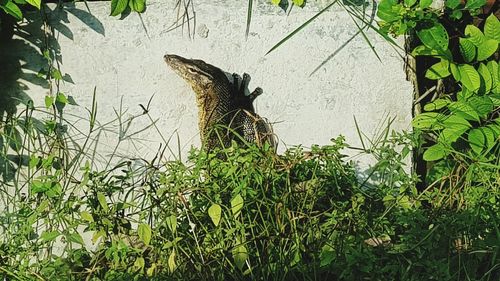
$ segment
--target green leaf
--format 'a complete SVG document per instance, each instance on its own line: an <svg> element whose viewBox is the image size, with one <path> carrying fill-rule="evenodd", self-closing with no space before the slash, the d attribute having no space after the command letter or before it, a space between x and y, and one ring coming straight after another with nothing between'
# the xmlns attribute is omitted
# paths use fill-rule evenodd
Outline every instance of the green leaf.
<svg viewBox="0 0 500 281"><path fill-rule="evenodd" d="M107 212L109 210L106 199L104 193L100 192L97 193L97 198L99 203L105 212Z"/></svg>
<svg viewBox="0 0 500 281"><path fill-rule="evenodd" d="M443 158L448 154L443 144L439 143L436 144L430 147L425 151L423 155L423 159L426 161L435 161L439 160Z"/></svg>
<svg viewBox="0 0 500 281"><path fill-rule="evenodd" d="M438 121L444 119L445 116L442 114L434 112L425 112L427 113L422 113L416 116L412 122L412 124L414 128L423 129L430 129L434 128L437 123L438 125Z"/></svg>
<svg viewBox="0 0 500 281"><path fill-rule="evenodd" d="M38 9L40 9L41 5L41 0L25 0L26 2L35 7Z"/></svg>
<svg viewBox="0 0 500 281"><path fill-rule="evenodd" d="M481 153L486 147L486 138L481 129L473 129L469 132L468 136L468 140L469 144L474 152L477 154L481 154Z"/></svg>
<svg viewBox="0 0 500 281"><path fill-rule="evenodd" d="M500 106L500 94L493 94L488 96L490 97L490 98L494 106Z"/></svg>
<svg viewBox="0 0 500 281"><path fill-rule="evenodd" d="M5 5L0 5L0 9L1 8L8 14L12 16L17 20L19 21L23 19L23 15L21 11L18 6L14 3L10 1L9 1L4 4Z"/></svg>
<svg viewBox="0 0 500 281"><path fill-rule="evenodd" d="M230 203L231 203L231 207L232 213L235 218L239 215L244 203L244 201L240 194L239 194L233 198Z"/></svg>
<svg viewBox="0 0 500 281"><path fill-rule="evenodd" d="M472 96L467 102L470 106L472 108L478 113L479 117L484 118L486 117L493 111L494 107L493 103L490 97L488 96Z"/></svg>
<svg viewBox="0 0 500 281"><path fill-rule="evenodd" d="M445 50L441 50L431 49L424 45L421 45L416 47L415 48L412 52L413 57L414 56L432 56L436 57L450 61L453 59L451 52L447 49Z"/></svg>
<svg viewBox="0 0 500 281"><path fill-rule="evenodd" d="M240 270L242 270L248 258L248 253L246 247L242 244L240 242L240 244L234 247L232 251L233 258L236 265Z"/></svg>
<svg viewBox="0 0 500 281"><path fill-rule="evenodd" d="M66 236L66 237L68 240L68 241L76 243L82 245L84 245L84 241L82 237L78 232L74 232Z"/></svg>
<svg viewBox="0 0 500 281"><path fill-rule="evenodd" d="M386 22L392 22L402 18L400 14L400 10L404 7L398 3L398 0L381 0L378 6L377 15L380 19Z"/></svg>
<svg viewBox="0 0 500 281"><path fill-rule="evenodd" d="M493 39L497 41L498 42L500 42L500 22L496 16L492 13L488 17L485 22L484 31L486 38Z"/></svg>
<svg viewBox="0 0 500 281"><path fill-rule="evenodd" d="M451 145L453 143L468 130L470 128L462 125L458 125L458 126L451 127L447 127L441 131L441 132L438 139L439 142L449 144Z"/></svg>
<svg viewBox="0 0 500 281"><path fill-rule="evenodd" d="M134 267L138 270L143 270L145 266L145 261L143 257L137 257L134 263Z"/></svg>
<svg viewBox="0 0 500 281"><path fill-rule="evenodd" d="M461 1L459 0L446 0L446 7L451 8L449 9L454 9L459 6Z"/></svg>
<svg viewBox="0 0 500 281"><path fill-rule="evenodd" d="M51 73L51 77L56 80L62 80L63 77L60 71L60 70L53 68L55 69L52 69Z"/></svg>
<svg viewBox="0 0 500 281"><path fill-rule="evenodd" d="M475 121L479 121L480 119L478 114L467 102L463 101L456 101L458 102L453 102L448 105L448 108L454 113L458 116L463 119ZM460 120L452 119L448 121L451 122L460 122ZM447 118L444 122L445 123L451 118Z"/></svg>
<svg viewBox="0 0 500 281"><path fill-rule="evenodd" d="M279 5L281 1L282 0L271 0L271 2L275 5Z"/></svg>
<svg viewBox="0 0 500 281"><path fill-rule="evenodd" d="M478 68L478 73L480 74L481 82L480 92L484 93L488 93L491 91L492 85L492 77L486 65L482 63L481 63Z"/></svg>
<svg viewBox="0 0 500 281"><path fill-rule="evenodd" d="M320 257L320 267L322 267L330 265L333 260L334 260L336 256L335 251L330 245L324 245L321 250Z"/></svg>
<svg viewBox="0 0 500 281"><path fill-rule="evenodd" d="M463 57L466 62L470 62L475 58L476 54L476 48L474 44L469 40L465 38L459 38L459 41L460 51Z"/></svg>
<svg viewBox="0 0 500 281"><path fill-rule="evenodd" d="M222 210L219 204L214 204L208 209L208 213L211 219L215 226L218 226L221 219Z"/></svg>
<svg viewBox="0 0 500 281"><path fill-rule="evenodd" d="M292 0L293 4L300 7L303 6L304 2L304 0Z"/></svg>
<svg viewBox="0 0 500 281"><path fill-rule="evenodd" d="M419 4L420 8L424 9L425 8L429 7L432 4L433 0L420 0Z"/></svg>
<svg viewBox="0 0 500 281"><path fill-rule="evenodd" d="M54 102L54 97L52 96L47 95L46 97L45 95L45 104L46 108L48 108L52 107L52 106Z"/></svg>
<svg viewBox="0 0 500 281"><path fill-rule="evenodd" d="M450 16L451 19L458 20L462 18L463 14L464 13L460 10L453 10L452 14Z"/></svg>
<svg viewBox="0 0 500 281"><path fill-rule="evenodd" d="M122 13L127 8L128 2L130 0L112 0L111 3L111 16L116 16Z"/></svg>
<svg viewBox="0 0 500 281"><path fill-rule="evenodd" d="M40 236L41 240L45 242L49 242L55 240L60 234L60 232L56 230L52 231L44 231Z"/></svg>
<svg viewBox="0 0 500 281"><path fill-rule="evenodd" d="M482 61L487 59L495 53L498 48L498 41L494 39L488 39L483 41L483 43L478 46L477 55L477 59L478 61Z"/></svg>
<svg viewBox="0 0 500 281"><path fill-rule="evenodd" d="M143 241L145 245L149 245L149 244L151 240L152 232L150 226L147 224L142 223L141 225L140 223L137 230L139 238Z"/></svg>
<svg viewBox="0 0 500 281"><path fill-rule="evenodd" d="M465 64L466 65L460 65L458 66L461 78L460 81L466 88L473 92L477 91L479 89L480 85L480 78L478 73L473 66Z"/></svg>
<svg viewBox="0 0 500 281"><path fill-rule="evenodd" d="M492 128L494 126L487 126L485 127L481 127L479 128L482 132L486 139L486 150L488 151L492 149L498 142L495 140L498 138L499 134Z"/></svg>
<svg viewBox="0 0 500 281"><path fill-rule="evenodd" d="M500 93L500 74L499 70L498 63L494 61L489 61L487 64L488 71L490 72L492 80L492 87L491 91L494 93Z"/></svg>
<svg viewBox="0 0 500 281"><path fill-rule="evenodd" d="M174 249L169 256L168 261L168 268L170 273L174 272L176 268L176 264L175 260L176 256L175 249Z"/></svg>
<svg viewBox="0 0 500 281"><path fill-rule="evenodd" d="M129 5L132 10L137 12L140 13L144 12L145 10L146 5L145 0L129 0Z"/></svg>
<svg viewBox="0 0 500 281"><path fill-rule="evenodd" d="M476 46L480 46L485 40L485 36L484 35L476 26L472 25L467 25L465 29L465 35L467 35L469 40Z"/></svg>
<svg viewBox="0 0 500 281"><path fill-rule="evenodd" d="M460 81L461 78L458 66L456 64L452 63L450 63L450 70L453 76L453 77L456 81Z"/></svg>
<svg viewBox="0 0 500 281"><path fill-rule="evenodd" d="M433 80L435 80L447 77L451 74L449 70L449 61L445 60L441 60L443 61L437 63L433 65L426 71L425 76L427 78Z"/></svg>
<svg viewBox="0 0 500 281"><path fill-rule="evenodd" d="M448 105L451 101L447 98L442 98L434 100L434 101L424 105L424 110L427 111L433 111L438 110Z"/></svg>
<svg viewBox="0 0 500 281"><path fill-rule="evenodd" d="M91 214L87 211L81 211L80 214L81 218L86 221L90 222L94 222L94 220Z"/></svg>
<svg viewBox="0 0 500 281"><path fill-rule="evenodd" d="M431 49L440 50L444 51L448 49L449 37L444 26L439 23L428 29L424 29L416 33L424 45Z"/></svg>
<svg viewBox="0 0 500 281"><path fill-rule="evenodd" d="M166 223L170 230L174 233L176 232L177 224L177 217L174 215L170 215L170 216L166 218Z"/></svg>
<svg viewBox="0 0 500 281"><path fill-rule="evenodd" d="M404 6L407 7L411 7L418 1L416 0L404 0Z"/></svg>
<svg viewBox="0 0 500 281"><path fill-rule="evenodd" d="M480 8L485 5L487 0L467 0L465 8L470 10L474 10Z"/></svg>

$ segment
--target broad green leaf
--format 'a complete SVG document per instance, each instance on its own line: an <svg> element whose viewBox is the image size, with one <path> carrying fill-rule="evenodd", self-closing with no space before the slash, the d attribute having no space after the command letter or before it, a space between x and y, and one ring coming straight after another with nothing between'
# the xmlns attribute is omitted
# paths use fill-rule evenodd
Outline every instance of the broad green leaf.
<svg viewBox="0 0 500 281"><path fill-rule="evenodd" d="M414 128L423 129L431 129L435 127L439 120L443 120L445 116L442 114L434 112L425 112L427 113L422 113L416 116L412 122L412 124Z"/></svg>
<svg viewBox="0 0 500 281"><path fill-rule="evenodd" d="M73 242L78 244L83 245L85 244L83 239L81 235L77 232L74 232L70 234L65 237L69 240L67 241Z"/></svg>
<svg viewBox="0 0 500 281"><path fill-rule="evenodd" d="M448 48L449 38L445 28L439 23L430 28L421 30L417 34L420 39L424 45L431 49L442 50L447 50Z"/></svg>
<svg viewBox="0 0 500 281"><path fill-rule="evenodd" d="M81 211L80 214L81 218L86 221L90 222L94 222L94 220L91 214L87 211Z"/></svg>
<svg viewBox="0 0 500 281"><path fill-rule="evenodd" d="M27 3L37 8L38 9L40 9L41 5L41 0L25 0Z"/></svg>
<svg viewBox="0 0 500 281"><path fill-rule="evenodd" d="M97 193L97 198L101 206L106 213L109 210L106 199L104 193L100 192Z"/></svg>
<svg viewBox="0 0 500 281"><path fill-rule="evenodd" d="M281 1L282 0L271 0L271 2L275 5L279 5Z"/></svg>
<svg viewBox="0 0 500 281"><path fill-rule="evenodd" d="M446 7L451 8L449 9L454 9L460 5L460 0L446 0L446 4L445 2Z"/></svg>
<svg viewBox="0 0 500 281"><path fill-rule="evenodd" d="M480 119L478 113L465 101L456 101L458 102L453 102L448 105L448 108L457 116L463 119L475 121L479 121ZM446 119L443 123L450 122L455 123L459 123L462 121L455 119L452 114L450 117Z"/></svg>
<svg viewBox="0 0 500 281"><path fill-rule="evenodd" d="M495 93L500 93L500 74L499 70L498 63L494 61L489 61L487 65L487 67L491 75L492 81L492 92Z"/></svg>
<svg viewBox="0 0 500 281"><path fill-rule="evenodd" d="M449 70L449 61L445 60L441 60L443 61L437 63L433 65L426 71L425 76L426 78L430 79L435 80L447 77L451 74Z"/></svg>
<svg viewBox="0 0 500 281"><path fill-rule="evenodd" d="M446 127L459 127L457 126L470 128L472 127L470 123L464 117L457 115L449 115L443 122L443 123L445 126Z"/></svg>
<svg viewBox="0 0 500 281"><path fill-rule="evenodd" d="M240 270L242 270L248 258L248 253L246 247L242 244L240 242L240 244L234 247L232 251L233 258L236 265Z"/></svg>
<svg viewBox="0 0 500 281"><path fill-rule="evenodd" d="M145 0L129 0L129 5L132 10L137 12L140 13L144 12L145 10L146 5Z"/></svg>
<svg viewBox="0 0 500 281"><path fill-rule="evenodd" d="M477 154L481 154L481 153L486 147L486 138L481 129L473 129L469 132L468 136L468 140L469 144L474 152Z"/></svg>
<svg viewBox="0 0 500 281"><path fill-rule="evenodd" d="M495 140L498 138L499 134L496 133L494 129L493 129L489 126L485 126L487 127L481 127L479 128L482 132L486 139L486 150L488 151L494 147L498 142Z"/></svg>
<svg viewBox="0 0 500 281"><path fill-rule="evenodd" d="M450 103L451 101L447 98L441 98L439 99L434 100L434 101L424 105L424 110L427 111L433 111L438 110L444 107Z"/></svg>
<svg viewBox="0 0 500 281"><path fill-rule="evenodd" d="M47 95L46 97L45 95L45 104L46 108L48 108L52 107L52 106L54 103L54 97L52 96Z"/></svg>
<svg viewBox="0 0 500 281"><path fill-rule="evenodd" d="M491 91L492 83L492 77L486 65L482 63L481 63L478 68L478 73L480 74L481 82L480 92L484 93L488 93Z"/></svg>
<svg viewBox="0 0 500 281"><path fill-rule="evenodd" d="M451 19L458 20L462 18L463 14L464 13L460 10L453 10L453 11L450 16Z"/></svg>
<svg viewBox="0 0 500 281"><path fill-rule="evenodd" d="M469 127L461 125L451 127L447 127L441 131L438 140L441 143L451 144L453 143L459 138L468 130L469 130Z"/></svg>
<svg viewBox="0 0 500 281"><path fill-rule="evenodd" d="M398 2L398 0L381 0L378 6L377 15L380 19L386 22L392 22L397 20L401 18L401 16L399 12L403 7Z"/></svg>
<svg viewBox="0 0 500 281"><path fill-rule="evenodd" d="M474 44L469 40L465 38L459 38L459 41L460 51L463 57L466 62L470 62L475 59L476 53L476 48Z"/></svg>
<svg viewBox="0 0 500 281"><path fill-rule="evenodd" d="M320 255L320 267L322 267L330 265L333 260L334 260L336 256L335 251L330 245L327 244L322 247Z"/></svg>
<svg viewBox="0 0 500 281"><path fill-rule="evenodd" d="M146 273L148 277L152 277L154 274L157 267L157 265L158 264L154 263L147 269Z"/></svg>
<svg viewBox="0 0 500 281"><path fill-rule="evenodd" d="M143 270L145 265L145 261L143 257L137 257L134 263L134 267L138 270Z"/></svg>
<svg viewBox="0 0 500 281"><path fill-rule="evenodd" d="M500 106L500 94L493 94L488 96L490 97L490 98L494 106Z"/></svg>
<svg viewBox="0 0 500 281"><path fill-rule="evenodd" d="M436 144L430 147L425 151L423 155L423 159L426 161L436 161L444 158L448 154L443 144L439 143Z"/></svg>
<svg viewBox="0 0 500 281"><path fill-rule="evenodd" d="M49 242L55 240L60 234L60 232L56 230L52 231L45 231L41 234L40 238L45 242Z"/></svg>
<svg viewBox="0 0 500 281"><path fill-rule="evenodd" d="M414 56L431 56L441 58L450 61L453 59L451 52L447 49L445 50L441 50L431 49L425 46L425 45L421 45L416 47L415 48L412 52L413 57Z"/></svg>
<svg viewBox="0 0 500 281"><path fill-rule="evenodd" d="M457 65L453 63L450 63L450 72L452 73L453 77L456 81L460 81L461 78L459 69Z"/></svg>
<svg viewBox="0 0 500 281"><path fill-rule="evenodd" d="M488 17L485 22L484 30L484 34L487 38L491 39L495 39L498 42L500 42L500 22L496 16L492 13Z"/></svg>
<svg viewBox="0 0 500 281"><path fill-rule="evenodd" d="M483 41L483 43L478 46L477 55L477 59L478 61L482 61L487 59L495 53L498 48L498 41L494 39L488 39Z"/></svg>
<svg viewBox="0 0 500 281"><path fill-rule="evenodd" d="M467 35L469 40L476 46L480 46L485 40L484 34L478 28L473 25L467 25L465 29L465 35Z"/></svg>
<svg viewBox="0 0 500 281"><path fill-rule="evenodd" d="M433 0L420 0L419 4L420 8L424 9L425 8L429 7L432 4Z"/></svg>
<svg viewBox="0 0 500 281"><path fill-rule="evenodd" d="M112 0L111 3L111 11L110 15L112 16L116 16L122 13L127 7L129 0Z"/></svg>
<svg viewBox="0 0 500 281"><path fill-rule="evenodd" d="M37 207L36 210L39 214L40 213L46 210L49 205L49 200L45 199L47 200L43 200Z"/></svg>
<svg viewBox="0 0 500 281"><path fill-rule="evenodd" d="M299 7L303 5L305 0L292 0L294 5L299 6Z"/></svg>
<svg viewBox="0 0 500 281"><path fill-rule="evenodd" d="M470 97L474 95L474 93L473 92L468 90L468 89L464 87L460 90L462 91L457 92L457 100L460 101L467 101Z"/></svg>
<svg viewBox="0 0 500 281"><path fill-rule="evenodd" d="M470 10L474 10L480 8L485 5L487 0L468 0L466 1L466 5L465 7Z"/></svg>
<svg viewBox="0 0 500 281"><path fill-rule="evenodd" d="M145 245L149 245L150 241L151 241L152 233L150 226L148 224L140 223L137 230L139 238L143 241Z"/></svg>
<svg viewBox="0 0 500 281"><path fill-rule="evenodd" d="M466 65L460 65L458 66L461 78L460 82L468 89L473 92L477 91L479 89L480 85L480 78L478 73L474 67L470 65L464 64Z"/></svg>
<svg viewBox="0 0 500 281"><path fill-rule="evenodd" d="M55 69L52 69L51 73L51 77L56 80L62 80L63 77L59 69L53 68Z"/></svg>
<svg viewBox="0 0 500 281"><path fill-rule="evenodd" d="M215 226L218 226L221 219L222 210L219 204L214 204L208 209L208 213L211 219Z"/></svg>
<svg viewBox="0 0 500 281"><path fill-rule="evenodd" d="M231 203L231 207L232 213L235 218L239 215L244 203L244 201L240 194L239 194L233 198L230 203Z"/></svg>
<svg viewBox="0 0 500 281"><path fill-rule="evenodd" d="M176 256L175 249L174 249L169 256L168 261L168 268L170 273L174 272L176 268L176 264L175 260Z"/></svg>
<svg viewBox="0 0 500 281"><path fill-rule="evenodd" d="M478 113L479 117L484 118L490 114L493 110L494 106L492 101L490 97L488 96L472 96L467 102L471 107L472 108Z"/></svg>
<svg viewBox="0 0 500 281"><path fill-rule="evenodd" d="M0 6L6 13L14 17L15 19L19 21L23 19L23 15L22 12L16 4L10 1L9 1L2 5Z"/></svg>
<svg viewBox="0 0 500 281"><path fill-rule="evenodd" d="M170 216L166 218L166 223L170 230L174 233L176 232L177 224L177 217L174 215L170 215Z"/></svg>

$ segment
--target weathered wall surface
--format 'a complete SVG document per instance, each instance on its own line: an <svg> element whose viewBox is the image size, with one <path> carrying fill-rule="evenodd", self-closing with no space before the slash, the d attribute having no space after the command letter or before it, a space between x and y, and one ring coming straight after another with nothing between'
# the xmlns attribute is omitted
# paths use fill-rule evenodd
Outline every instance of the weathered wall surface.
<svg viewBox="0 0 500 281"><path fill-rule="evenodd" d="M256 100L256 111L271 121L280 140L280 151L291 145L329 144L331 138L343 134L349 143L357 145L358 139L353 117L356 117L362 131L368 135L374 134L385 116L396 117L393 129L408 129L411 118L411 85L405 79L401 59L393 48L373 31L366 32L382 60L378 60L362 36L357 36L331 60L322 66L311 76L311 72L355 34L358 30L346 12L336 5L272 53L264 55L273 45L320 10L319 5L311 4L303 9L295 8L288 17L278 8L262 2L255 6L249 36L245 40L246 2L230 0L221 1L203 0L195 2L196 21L168 32L177 15L173 1L150 0L146 12L142 16L131 14L123 20L109 16L109 2L89 3L92 15L88 14L83 3L65 7L52 14L62 61L61 72L70 74L74 83L62 83L60 89L74 97L81 107L70 110L77 116L86 117L85 107L90 107L95 86L98 106L98 119L103 123L116 117L115 109L121 107L128 112L123 117L143 112L139 104L146 105L151 97L150 113L165 138L174 137L170 144L173 151L177 151L177 136L180 140L182 152L188 150L191 145L199 145L196 105L194 95L187 84L165 65L163 58L164 53L174 53L185 57L202 59L228 72L248 73L253 77L249 88L262 87L265 93ZM133 136L135 145L129 143L120 147L122 153L128 156L144 156L157 151L161 138L156 130L152 129ZM41 105L47 89L25 80L28 95ZM152 123L146 115L134 120L130 132ZM110 133L102 138L112 148L118 137ZM188 36L188 27L192 29L195 23L196 27L193 39ZM30 54L23 54L25 61L34 64ZM25 38L35 42L37 33L34 29L32 35ZM38 71L36 65L31 65L32 72ZM110 131L118 132L119 128L115 126Z"/></svg>

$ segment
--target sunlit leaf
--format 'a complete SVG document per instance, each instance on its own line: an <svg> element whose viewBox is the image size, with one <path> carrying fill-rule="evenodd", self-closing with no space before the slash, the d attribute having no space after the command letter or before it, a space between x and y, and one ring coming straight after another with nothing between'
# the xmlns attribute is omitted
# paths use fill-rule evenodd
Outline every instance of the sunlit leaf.
<svg viewBox="0 0 500 281"><path fill-rule="evenodd" d="M443 25L439 24L435 24L435 25L429 28L421 30L417 34L420 39L424 45L431 49L444 50L448 49L449 38L446 30Z"/></svg>
<svg viewBox="0 0 500 281"><path fill-rule="evenodd" d="M430 147L425 151L423 155L423 159L426 161L436 161L442 159L446 156L448 155L448 154L445 148L442 143L438 143Z"/></svg>
<svg viewBox="0 0 500 281"><path fill-rule="evenodd" d="M433 65L428 69L427 70L425 74L425 77L429 79L435 80L447 77L451 74L449 70L449 63L446 59L442 61L437 63Z"/></svg>
<svg viewBox="0 0 500 281"><path fill-rule="evenodd" d="M44 231L40 236L41 240L45 242L49 242L55 240L60 234L60 232L56 230L52 231Z"/></svg>
<svg viewBox="0 0 500 281"><path fill-rule="evenodd" d="M460 51L463 57L466 62L470 62L475 59L476 53L476 48L474 44L469 40L464 38L459 38L459 43Z"/></svg>
<svg viewBox="0 0 500 281"><path fill-rule="evenodd" d="M149 245L150 241L151 241L152 233L150 226L148 224L140 223L137 230L139 238L143 241L145 245Z"/></svg>
<svg viewBox="0 0 500 281"><path fill-rule="evenodd" d="M485 21L484 29L484 33L486 37L490 39L494 39L498 42L500 42L500 22L493 12Z"/></svg>
<svg viewBox="0 0 500 281"><path fill-rule="evenodd" d="M484 35L480 30L480 29L473 25L467 25L465 29L465 35L467 35L469 40L476 46L480 46L484 41L485 39Z"/></svg>
<svg viewBox="0 0 500 281"><path fill-rule="evenodd" d="M112 16L116 16L122 13L127 8L128 2L130 0L112 0L111 3L111 11L110 15Z"/></svg>
<svg viewBox="0 0 500 281"><path fill-rule="evenodd" d="M221 219L221 216L222 210L219 204L214 204L208 209L208 213L211 219L215 226L218 226Z"/></svg>
<svg viewBox="0 0 500 281"><path fill-rule="evenodd" d="M474 92L478 90L480 86L480 78L478 73L474 67L470 65L464 64L466 65L460 65L458 66L460 73L461 78L460 81L467 88L471 91Z"/></svg>
<svg viewBox="0 0 500 281"><path fill-rule="evenodd" d="M241 195L239 194L238 193L231 201L231 210L234 217L237 218L240 213L244 203L244 201Z"/></svg>
<svg viewBox="0 0 500 281"><path fill-rule="evenodd" d="M483 41L478 47L477 52L477 60L480 61L486 60L496 52L498 48L498 41L494 39L488 39Z"/></svg>
<svg viewBox="0 0 500 281"><path fill-rule="evenodd" d="M104 194L105 193L99 192L97 194L97 198L100 205L106 213L109 209L107 203L106 198Z"/></svg>

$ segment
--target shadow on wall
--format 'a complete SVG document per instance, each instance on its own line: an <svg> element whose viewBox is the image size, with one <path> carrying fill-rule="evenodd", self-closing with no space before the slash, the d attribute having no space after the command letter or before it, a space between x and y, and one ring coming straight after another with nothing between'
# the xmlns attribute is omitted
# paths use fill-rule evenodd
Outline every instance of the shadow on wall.
<svg viewBox="0 0 500 281"><path fill-rule="evenodd" d="M7 122L17 111L17 107L22 104L26 106L32 98L28 94L30 84L40 86L50 91L49 79L57 77L56 70L52 65L63 64L59 45L54 35L54 30L72 40L74 35L65 23L69 23L68 14L72 14L97 33L104 35L105 31L102 23L88 11L76 8L73 3L56 6L52 11L46 5L41 11L23 11L26 20L21 24L15 24L11 17L0 10L2 21L0 51L0 122ZM72 83L70 75L64 75L62 80ZM44 26L43 15L50 22L50 26Z"/></svg>

